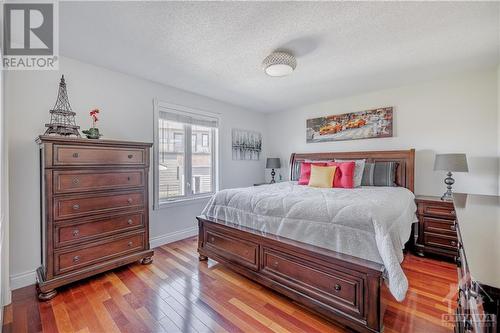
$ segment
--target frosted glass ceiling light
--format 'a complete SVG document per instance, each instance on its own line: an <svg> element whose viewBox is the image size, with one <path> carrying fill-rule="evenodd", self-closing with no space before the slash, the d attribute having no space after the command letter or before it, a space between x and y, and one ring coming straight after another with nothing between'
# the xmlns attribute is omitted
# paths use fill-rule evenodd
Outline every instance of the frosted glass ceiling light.
<svg viewBox="0 0 500 333"><path fill-rule="evenodd" d="M296 58L292 55L286 52L278 51L272 53L264 59L262 65L264 70L267 75L274 77L280 77L288 75L292 73L295 69L297 65Z"/></svg>

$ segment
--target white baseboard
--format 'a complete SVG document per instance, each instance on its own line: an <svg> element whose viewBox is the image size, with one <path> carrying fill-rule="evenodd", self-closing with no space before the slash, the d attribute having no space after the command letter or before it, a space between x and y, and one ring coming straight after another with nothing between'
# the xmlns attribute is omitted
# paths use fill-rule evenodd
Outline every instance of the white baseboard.
<svg viewBox="0 0 500 333"><path fill-rule="evenodd" d="M20 288L31 285L35 284L36 280L36 270L26 272L22 273L16 274L10 276L10 286L11 290L19 289Z"/></svg>
<svg viewBox="0 0 500 333"><path fill-rule="evenodd" d="M194 227L154 237L150 239L150 247L153 248L157 247L190 237L197 235L198 231L198 227ZM36 283L36 270L22 273L16 274L10 276L10 284L11 290L19 289L20 288L31 285Z"/></svg>
<svg viewBox="0 0 500 333"><path fill-rule="evenodd" d="M174 232L151 238L150 239L150 247L153 248L157 247L177 241L194 236L198 234L198 228L197 226L195 227L189 228Z"/></svg>

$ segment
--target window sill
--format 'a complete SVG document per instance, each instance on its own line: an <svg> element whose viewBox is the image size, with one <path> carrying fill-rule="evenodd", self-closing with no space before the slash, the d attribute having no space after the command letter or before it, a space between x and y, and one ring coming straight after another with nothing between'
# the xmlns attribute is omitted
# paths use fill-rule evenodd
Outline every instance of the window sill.
<svg viewBox="0 0 500 333"><path fill-rule="evenodd" d="M173 200L169 200L161 201L155 205L155 206L154 210L158 210L163 209L174 207L189 205L193 204L210 199L213 195L215 193L209 193L209 194L197 196L196 197L184 198Z"/></svg>

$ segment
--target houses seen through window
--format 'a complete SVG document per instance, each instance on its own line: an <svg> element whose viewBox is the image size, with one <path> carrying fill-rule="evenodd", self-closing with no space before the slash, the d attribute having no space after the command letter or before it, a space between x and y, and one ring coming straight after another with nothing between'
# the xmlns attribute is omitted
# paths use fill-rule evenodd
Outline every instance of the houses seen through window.
<svg viewBox="0 0 500 333"><path fill-rule="evenodd" d="M195 113L168 112L169 110L159 110L158 117L158 137L157 142L158 148L157 183L157 194L158 202L181 199L215 192L216 176L216 153L217 119L204 116L197 117Z"/></svg>

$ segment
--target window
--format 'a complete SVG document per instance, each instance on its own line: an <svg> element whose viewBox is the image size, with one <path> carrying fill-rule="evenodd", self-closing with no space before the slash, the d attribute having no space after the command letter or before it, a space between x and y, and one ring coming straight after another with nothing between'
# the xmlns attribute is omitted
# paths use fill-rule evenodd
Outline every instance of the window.
<svg viewBox="0 0 500 333"><path fill-rule="evenodd" d="M205 133L203 133L202 136L202 147L208 147L209 145L209 135Z"/></svg>
<svg viewBox="0 0 500 333"><path fill-rule="evenodd" d="M217 115L155 101L155 184L155 208L159 208L160 204L203 197L215 192L217 187L217 153L218 131L218 119Z"/></svg>
<svg viewBox="0 0 500 333"><path fill-rule="evenodd" d="M192 136L192 152L195 153L197 152L197 135L193 133Z"/></svg>
<svg viewBox="0 0 500 333"><path fill-rule="evenodd" d="M174 147L173 151L178 152L183 152L184 150L184 142L183 137L184 139L184 133L182 133L176 132L178 133L173 133L173 143ZM170 125L173 125L177 123L173 122L170 123L166 122L165 121L163 125L167 127ZM179 126L184 126L181 124L176 124Z"/></svg>

